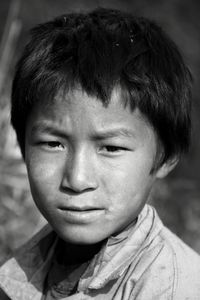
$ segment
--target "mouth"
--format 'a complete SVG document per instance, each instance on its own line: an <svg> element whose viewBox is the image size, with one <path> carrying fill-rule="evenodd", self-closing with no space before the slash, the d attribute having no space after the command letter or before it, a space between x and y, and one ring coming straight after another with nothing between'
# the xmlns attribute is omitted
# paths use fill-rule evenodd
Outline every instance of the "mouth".
<svg viewBox="0 0 200 300"><path fill-rule="evenodd" d="M102 210L102 208L93 206L61 206L58 208L62 210L77 211L81 211L79 212L84 211L82 212L86 211L101 210Z"/></svg>
<svg viewBox="0 0 200 300"><path fill-rule="evenodd" d="M67 206L63 207L59 207L59 210L64 217L67 222L75 224L85 224L90 223L96 220L100 217L105 213L105 209L97 207L89 206Z"/></svg>

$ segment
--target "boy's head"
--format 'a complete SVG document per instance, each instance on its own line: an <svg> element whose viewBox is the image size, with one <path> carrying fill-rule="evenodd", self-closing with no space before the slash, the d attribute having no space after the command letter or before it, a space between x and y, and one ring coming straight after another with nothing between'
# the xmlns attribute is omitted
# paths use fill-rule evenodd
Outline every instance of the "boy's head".
<svg viewBox="0 0 200 300"><path fill-rule="evenodd" d="M18 140L27 166L33 197L40 210L62 238L75 243L95 243L119 231L136 218L147 199L155 179L163 177L172 169L179 155L188 148L190 135L190 87L191 77L176 46L155 23L116 10L99 9L85 14L67 14L33 29L31 38L18 64L13 84L11 121L16 131Z"/></svg>

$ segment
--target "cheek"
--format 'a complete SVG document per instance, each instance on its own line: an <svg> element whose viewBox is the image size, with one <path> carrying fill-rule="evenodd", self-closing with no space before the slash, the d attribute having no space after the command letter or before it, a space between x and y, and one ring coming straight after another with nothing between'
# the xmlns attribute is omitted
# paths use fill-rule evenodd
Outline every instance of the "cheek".
<svg viewBox="0 0 200 300"><path fill-rule="evenodd" d="M123 164L123 167L116 167L112 174L108 171L104 181L104 191L106 191L106 195L109 202L109 212L117 218L123 219L126 218L131 218L139 213L147 200L154 180L150 174L151 166L151 160L142 160L137 157L136 159L129 159L128 162Z"/></svg>
<svg viewBox="0 0 200 300"><path fill-rule="evenodd" d="M56 170L54 166L54 164L47 164L43 162L38 163L38 161L34 159L35 160L30 160L27 165L28 174L31 191L33 199L36 205L40 211L47 220L53 216L54 214L54 203L58 196L58 188L59 184L56 180L57 176L56 175Z"/></svg>
<svg viewBox="0 0 200 300"><path fill-rule="evenodd" d="M59 186L59 169L58 165L55 160L51 160L47 162L46 160L42 159L39 157L33 155L29 157L28 158L26 162L29 180L31 189L33 196L33 198L35 194L37 198L40 194L44 194L44 196L51 193L55 193L55 192Z"/></svg>
<svg viewBox="0 0 200 300"><path fill-rule="evenodd" d="M139 155L132 157L131 156L121 163L110 166L106 168L102 171L103 176L101 176L103 184L105 188L110 194L122 193L137 193L137 191L145 189L149 185L151 185L152 177L150 173L152 166L152 160L144 159L143 157L139 157Z"/></svg>

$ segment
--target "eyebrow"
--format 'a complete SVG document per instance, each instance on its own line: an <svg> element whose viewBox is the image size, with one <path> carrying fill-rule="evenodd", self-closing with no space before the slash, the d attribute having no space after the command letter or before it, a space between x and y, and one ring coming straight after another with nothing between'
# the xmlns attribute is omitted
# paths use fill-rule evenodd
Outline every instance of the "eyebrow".
<svg viewBox="0 0 200 300"><path fill-rule="evenodd" d="M136 138L135 132L131 129L126 128L122 127L118 127L120 128L116 128L107 130L101 130L91 134L91 138L92 138L95 140L102 140L110 138L118 137L122 136L127 138ZM37 133L37 132L50 134L59 136L63 138L68 138L70 137L70 133L68 133L64 130L54 125L53 126L45 122L43 123L44 122L36 124L31 128L31 134L33 134Z"/></svg>
<svg viewBox="0 0 200 300"><path fill-rule="evenodd" d="M51 125L47 122L42 122L40 123L36 123L31 129L31 134L33 135L38 132L43 133L55 135L59 136L63 138L69 137L68 136L68 134L63 130L57 126L53 125L53 126Z"/></svg>
<svg viewBox="0 0 200 300"><path fill-rule="evenodd" d="M125 128L117 128L115 129L107 130L106 132L106 129L104 133L104 131L100 132L99 131L96 135L96 139L100 140L103 139L117 137L121 136L126 137L132 138L134 137L135 139L135 134L133 130Z"/></svg>

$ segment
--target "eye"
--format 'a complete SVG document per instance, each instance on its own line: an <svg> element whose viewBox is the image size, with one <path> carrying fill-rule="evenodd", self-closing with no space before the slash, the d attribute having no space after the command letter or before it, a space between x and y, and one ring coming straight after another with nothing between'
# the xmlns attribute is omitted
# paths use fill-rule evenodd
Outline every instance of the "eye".
<svg viewBox="0 0 200 300"><path fill-rule="evenodd" d="M51 142L47 142L48 146L53 148L56 147L62 147L61 143L60 143L56 141L49 141Z"/></svg>
<svg viewBox="0 0 200 300"><path fill-rule="evenodd" d="M122 147L112 146L105 146L105 149L109 152L116 152L122 150L124 149Z"/></svg>
<svg viewBox="0 0 200 300"><path fill-rule="evenodd" d="M117 153L123 151L128 151L128 149L124 147L109 145L105 146L104 145L103 150L105 150L106 152L113 153Z"/></svg>
<svg viewBox="0 0 200 300"><path fill-rule="evenodd" d="M41 145L49 149L56 150L60 150L64 149L64 147L60 142L56 141L44 141L46 142L41 142Z"/></svg>

